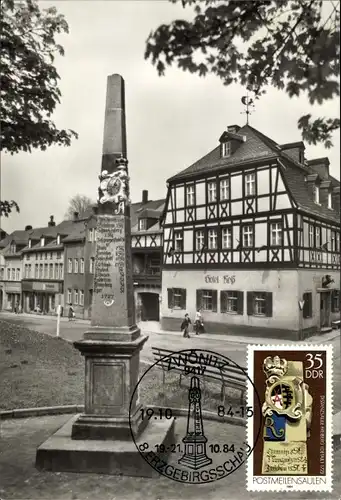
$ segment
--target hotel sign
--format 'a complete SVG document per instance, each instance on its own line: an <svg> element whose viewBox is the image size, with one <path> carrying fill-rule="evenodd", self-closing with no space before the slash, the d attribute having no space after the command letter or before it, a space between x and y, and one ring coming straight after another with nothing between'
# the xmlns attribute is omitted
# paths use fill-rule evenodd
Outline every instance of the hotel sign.
<svg viewBox="0 0 341 500"><path fill-rule="evenodd" d="M205 282L207 283L214 284L212 283L220 284L218 283L227 284L233 285L234 284L236 280L236 276L234 275L214 276L210 275L206 275L205 278ZM221 279L222 281L219 280Z"/></svg>

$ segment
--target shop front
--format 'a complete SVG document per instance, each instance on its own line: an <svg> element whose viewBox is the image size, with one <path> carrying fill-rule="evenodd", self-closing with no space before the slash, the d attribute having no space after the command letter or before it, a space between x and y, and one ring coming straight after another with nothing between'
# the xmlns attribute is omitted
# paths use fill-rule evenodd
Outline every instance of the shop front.
<svg viewBox="0 0 341 500"><path fill-rule="evenodd" d="M32 312L46 314L56 314L58 305L64 306L63 289L63 282L47 282L23 281L22 285L23 295L23 307L25 312L32 313Z"/></svg>
<svg viewBox="0 0 341 500"><path fill-rule="evenodd" d="M3 305L3 309L9 311L16 312L14 311L20 312L22 304L21 303L21 282L5 282L4 290Z"/></svg>

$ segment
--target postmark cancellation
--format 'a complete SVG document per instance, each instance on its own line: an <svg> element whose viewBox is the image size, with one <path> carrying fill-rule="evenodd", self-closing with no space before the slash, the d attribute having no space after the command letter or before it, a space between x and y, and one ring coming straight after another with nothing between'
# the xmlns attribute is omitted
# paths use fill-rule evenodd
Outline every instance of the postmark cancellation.
<svg viewBox="0 0 341 500"><path fill-rule="evenodd" d="M252 445L254 451L247 459L247 490L252 491L332 491L332 382L332 347L319 345L261 346L248 345L248 373L255 385L248 385L248 404L255 408L258 403L255 397L255 390L259 396L261 407L247 422L248 443ZM255 431L261 427L260 439L255 440Z"/></svg>

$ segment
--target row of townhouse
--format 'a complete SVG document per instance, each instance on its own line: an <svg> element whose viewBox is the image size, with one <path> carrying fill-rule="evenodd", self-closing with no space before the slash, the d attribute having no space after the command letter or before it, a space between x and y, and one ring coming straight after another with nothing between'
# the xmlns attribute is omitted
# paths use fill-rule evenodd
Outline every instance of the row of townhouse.
<svg viewBox="0 0 341 500"><path fill-rule="evenodd" d="M75 213L73 220L56 225L52 215L47 226L34 229L28 225L24 230L15 231L0 241L0 309L13 312L17 309L27 313L57 314L57 306L62 305L63 314L67 315L69 306L73 305L77 317L89 319L91 315L96 246L96 215L94 210L90 209L81 218ZM144 190L140 202L132 204L131 214L134 280L136 310L138 319L150 319L159 320L159 297L161 293L161 231L159 222L164 206L164 200L148 200L148 191Z"/></svg>
<svg viewBox="0 0 341 500"><path fill-rule="evenodd" d="M131 239L136 312L138 320L160 320L164 329L178 330L185 312L192 317L199 308L202 312L207 331L301 339L317 331L325 332L340 315L340 182L329 174L329 159L323 158L308 161L305 157L305 148L302 142L280 145L249 125L242 127L232 125L223 132L213 150L193 164L167 181L167 198L149 202L147 190L142 192L142 201L131 206ZM92 300L96 245L96 215L92 210L85 217L53 227L34 230L24 238L20 231L8 237L5 258L7 268L2 276L3 308L11 308L18 299L26 312L37 308L52 314L58 305L74 305L77 317L90 318Z"/></svg>

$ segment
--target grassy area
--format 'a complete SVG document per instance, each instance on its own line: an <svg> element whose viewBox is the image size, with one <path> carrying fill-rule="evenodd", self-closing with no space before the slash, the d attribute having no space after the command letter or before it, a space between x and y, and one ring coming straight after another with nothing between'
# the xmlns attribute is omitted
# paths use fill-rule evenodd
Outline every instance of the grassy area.
<svg viewBox="0 0 341 500"><path fill-rule="evenodd" d="M84 359L73 345L62 339L49 336L6 321L0 320L0 410L84 403ZM167 374L164 387L162 381L162 371L156 368L151 369L147 374L143 376L149 366L140 362L140 377L143 377L139 385L140 398L145 404L158 405L169 407L188 407L188 377L183 377L182 386L179 388L179 375L172 373ZM206 384L203 408L215 411L220 403L220 388L218 384ZM240 395L232 389L229 393L232 403Z"/></svg>

